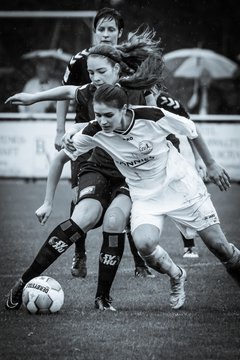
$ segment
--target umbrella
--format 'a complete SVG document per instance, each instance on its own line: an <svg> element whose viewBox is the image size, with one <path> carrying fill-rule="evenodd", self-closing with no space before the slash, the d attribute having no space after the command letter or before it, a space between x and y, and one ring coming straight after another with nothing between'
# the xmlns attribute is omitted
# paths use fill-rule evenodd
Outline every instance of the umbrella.
<svg viewBox="0 0 240 360"><path fill-rule="evenodd" d="M237 64L226 57L208 49L194 48L190 48L188 49L181 49L165 54L164 59L166 69L175 77L181 78L194 79L194 85L193 94L188 103L188 106L190 110L199 102L200 102L200 114L206 114L208 106L208 89L212 79L223 79L232 78L237 69ZM202 98L199 100L198 91L201 87Z"/></svg>
<svg viewBox="0 0 240 360"><path fill-rule="evenodd" d="M51 49L47 50L39 50L33 51L23 55L22 58L22 59L26 60L45 59L52 59L59 60L65 62L69 62L70 59L72 55L67 53L65 53L61 50L63 49Z"/></svg>
<svg viewBox="0 0 240 360"><path fill-rule="evenodd" d="M182 49L178 50L165 54L164 59L166 68L170 71L173 72L173 76L177 77L190 78L200 78L203 74L207 72L212 79L224 79L232 77L237 68L237 64L232 61L226 57L219 54L211 50L198 48L194 48L190 49Z"/></svg>

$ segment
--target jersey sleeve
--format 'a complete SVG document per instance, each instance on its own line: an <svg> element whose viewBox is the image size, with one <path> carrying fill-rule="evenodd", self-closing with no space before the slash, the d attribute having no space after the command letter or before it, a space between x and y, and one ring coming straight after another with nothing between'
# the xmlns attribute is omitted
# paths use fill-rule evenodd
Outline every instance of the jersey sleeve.
<svg viewBox="0 0 240 360"><path fill-rule="evenodd" d="M163 129L169 134L173 133L179 135L184 135L191 139L198 137L196 127L192 120L189 119L183 116L178 115L166 110L162 108L161 107L161 111L162 111L164 115L158 122L159 126Z"/></svg>
<svg viewBox="0 0 240 360"><path fill-rule="evenodd" d="M86 153L96 147L97 145L95 141L95 136L100 130L101 132L101 128L97 121L92 121L87 125L80 131L73 136L72 141L73 139L73 144L76 150L73 152L71 152L66 149L64 149L65 153L69 156L70 159L74 161L81 155Z"/></svg>
<svg viewBox="0 0 240 360"><path fill-rule="evenodd" d="M91 150L95 147L94 139L91 137L82 133L82 131L79 132L73 136L73 145L74 145L76 150L74 152L70 152L70 151L64 148L64 151L71 160L75 161L79 156L84 154Z"/></svg>
<svg viewBox="0 0 240 360"><path fill-rule="evenodd" d="M67 66L63 77L62 84L65 85L72 85L79 86L90 82L90 81L87 69L87 61L86 52L82 51L73 56L70 60Z"/></svg>
<svg viewBox="0 0 240 360"><path fill-rule="evenodd" d="M189 114L181 102L173 97L166 93L162 93L158 96L157 101L157 106L171 112L184 117L190 118L190 116Z"/></svg>

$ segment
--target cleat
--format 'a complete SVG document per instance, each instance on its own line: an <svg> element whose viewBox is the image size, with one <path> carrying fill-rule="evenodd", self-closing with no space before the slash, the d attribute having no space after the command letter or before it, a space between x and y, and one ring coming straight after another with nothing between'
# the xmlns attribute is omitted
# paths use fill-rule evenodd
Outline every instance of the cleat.
<svg viewBox="0 0 240 360"><path fill-rule="evenodd" d="M114 312L117 311L111 304L112 303L112 299L111 297L107 297L102 295L102 296L97 297L95 300L95 308L101 311L109 310Z"/></svg>
<svg viewBox="0 0 240 360"><path fill-rule="evenodd" d="M155 278L155 275L151 273L151 272L147 266L137 266L135 269L135 277L139 277L144 278L148 277L149 278Z"/></svg>
<svg viewBox="0 0 240 360"><path fill-rule="evenodd" d="M199 256L196 250L194 250L194 247L187 247L183 249L185 250L184 251L183 258L198 258Z"/></svg>
<svg viewBox="0 0 240 360"><path fill-rule="evenodd" d="M182 273L179 278L175 279L176 278L171 278L170 281L171 286L170 303L171 308L175 310L180 309L183 305L185 301L185 295L184 286L186 279L186 271L182 268L180 268L180 269Z"/></svg>
<svg viewBox="0 0 240 360"><path fill-rule="evenodd" d="M71 270L71 272L72 276L77 277L85 278L87 275L87 269L86 262L87 258L85 252L84 254L75 252L75 256L74 254Z"/></svg>
<svg viewBox="0 0 240 360"><path fill-rule="evenodd" d="M5 308L8 310L18 310L20 307L22 303L22 295L25 284L22 280L23 279L21 279L17 281L17 282L14 286L10 291L8 298L5 304Z"/></svg>

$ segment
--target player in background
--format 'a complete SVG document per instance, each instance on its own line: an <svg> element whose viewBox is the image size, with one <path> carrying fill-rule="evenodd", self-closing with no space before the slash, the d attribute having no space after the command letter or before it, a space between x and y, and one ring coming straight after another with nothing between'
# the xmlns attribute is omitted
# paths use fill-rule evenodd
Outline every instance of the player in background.
<svg viewBox="0 0 240 360"><path fill-rule="evenodd" d="M96 44L116 45L121 37L123 32L124 25L124 21L121 14L116 10L112 8L102 8L97 13L93 22L93 31ZM63 79L63 85L71 85L80 86L91 82L87 69L87 59L88 49L85 49L72 57L66 69ZM87 273L85 239L81 239L81 241L75 242L75 253L73 259L71 271L72 275L76 277L86 277ZM62 138L65 133L65 125L66 117L69 105L69 100L57 101L57 132L55 140L55 146L57 150L60 150L62 146ZM153 277L153 275L150 271L145 262L139 254L135 246L130 232L127 230L127 235L131 251L134 259L135 267L135 276L142 277ZM71 162L71 181L73 193L73 199L75 199L78 188L78 175L81 167L81 163L88 159L90 155L89 153L78 158L76 162ZM87 122L91 119L88 114L88 108L86 113L86 107L77 101L75 123L82 123ZM74 206L74 201L72 201L71 208L71 214ZM145 103L144 97L142 100ZM135 99L135 104L137 103Z"/></svg>

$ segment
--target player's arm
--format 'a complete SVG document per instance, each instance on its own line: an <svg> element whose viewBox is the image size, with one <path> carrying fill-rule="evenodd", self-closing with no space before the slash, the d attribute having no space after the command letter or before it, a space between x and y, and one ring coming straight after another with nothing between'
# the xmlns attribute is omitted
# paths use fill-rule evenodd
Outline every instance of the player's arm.
<svg viewBox="0 0 240 360"><path fill-rule="evenodd" d="M84 123L76 123L66 132L62 138L62 146L70 151L74 151L75 150L75 146L73 144L73 136L84 128L87 125Z"/></svg>
<svg viewBox="0 0 240 360"><path fill-rule="evenodd" d="M45 224L49 217L52 211L53 202L56 189L62 173L63 168L65 163L69 161L70 159L63 150L61 150L54 159L50 166L47 182L44 202L43 205L38 208L35 213L38 218L39 222L43 225Z"/></svg>
<svg viewBox="0 0 240 360"><path fill-rule="evenodd" d="M55 140L55 148L59 151L61 150L62 144L62 137L64 136L65 132L65 123L68 110L70 100L64 100L62 101L58 101L57 104L56 108L57 120L57 124Z"/></svg>
<svg viewBox="0 0 240 360"><path fill-rule="evenodd" d="M75 94L77 87L78 86L74 86L68 85L70 86L61 86L48 90L40 92L37 92L33 94L27 93L19 93L12 96L8 98L4 103L8 103L18 105L30 105L34 103L49 100L68 100L75 99Z"/></svg>
<svg viewBox="0 0 240 360"><path fill-rule="evenodd" d="M207 174L209 179L218 186L221 191L226 190L230 187L230 177L225 169L218 164L213 157L197 126L197 130L198 136L191 140L189 139L194 154L199 154L207 168ZM175 113L189 118L189 114L184 107L179 101L168 96L167 94L163 94L158 97L157 101L157 105L162 108L167 109ZM199 163L198 159L195 160Z"/></svg>
<svg viewBox="0 0 240 360"><path fill-rule="evenodd" d="M190 139L188 139L188 141L192 151L194 159L195 167L198 173L203 180L206 180L207 174L207 170L206 166L203 161L196 148Z"/></svg>
<svg viewBox="0 0 240 360"><path fill-rule="evenodd" d="M198 133L198 137L191 140L192 144L193 143L204 162L207 168L207 175L210 180L218 186L221 191L227 190L231 186L230 183L230 177L226 170L220 165L216 162L211 153L201 134L197 128Z"/></svg>

